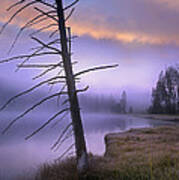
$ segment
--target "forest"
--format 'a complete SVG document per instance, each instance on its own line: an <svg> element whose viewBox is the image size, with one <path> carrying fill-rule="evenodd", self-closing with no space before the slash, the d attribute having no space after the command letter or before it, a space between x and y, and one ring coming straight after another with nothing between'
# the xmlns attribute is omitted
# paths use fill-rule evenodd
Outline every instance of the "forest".
<svg viewBox="0 0 179 180"><path fill-rule="evenodd" d="M160 114L178 114L179 112L179 67L177 66L171 66L167 68L166 71L161 71L155 88L153 88L152 93L152 104L149 108L149 113Z"/></svg>

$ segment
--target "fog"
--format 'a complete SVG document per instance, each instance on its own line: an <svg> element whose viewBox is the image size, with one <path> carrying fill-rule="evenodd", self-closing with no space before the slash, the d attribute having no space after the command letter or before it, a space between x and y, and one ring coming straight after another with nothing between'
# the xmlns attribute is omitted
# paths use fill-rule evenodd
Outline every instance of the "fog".
<svg viewBox="0 0 179 180"><path fill-rule="evenodd" d="M38 128L62 108L58 103L57 98L50 100L31 112L21 119L18 120L8 131L5 135L0 135L0 179L7 180L14 180L18 176L25 173L29 174L34 173L40 165L46 162L52 162L60 157L68 147L73 142L73 138L70 138L61 145L56 152L51 150L51 147L69 122L71 122L69 113L62 121L61 118L63 115L57 118L45 128L29 140L25 141L25 137ZM133 115L123 115L113 111L113 108L116 107L120 100L122 92L125 91L127 95L127 111L131 105L134 109L134 113L145 112L150 103L151 94L139 88L126 87L119 89L117 88L112 90L108 89L94 88L93 87L83 94L79 94L80 107L82 114L82 119L84 126L85 136L87 140L87 151L97 155L104 155L105 149L104 138L106 134L116 132L122 132L133 128L152 127L160 125L173 124L170 122L154 121L154 120L138 118ZM21 97L9 104L6 109L0 112L0 131L2 131L13 119L43 98L50 95L58 89L56 87L49 92L49 87L43 87L37 91ZM0 90L0 103L1 107L9 98L28 88L32 84L30 83L21 84L16 82L7 83L2 79ZM67 98L62 96L59 102L62 102ZM72 149L72 155L74 154L74 149Z"/></svg>
<svg viewBox="0 0 179 180"><path fill-rule="evenodd" d="M6 180L10 180L15 179L16 176L26 173L27 174L34 173L41 164L47 162L52 162L60 157L69 145L72 143L73 139L70 139L64 142L57 151L53 151L50 149L59 135L63 130L65 126L71 119L67 116L65 119L54 126L55 121L50 125L29 140L25 142L24 138L35 129L41 125L49 115L49 113L41 111L25 118L16 124L13 128L8 131L8 133L0 137L0 179ZM128 115L123 115L108 113L88 113L82 111L82 117L84 125L85 136L87 140L87 146L88 152L98 155L103 155L105 149L104 138L106 134L116 132L120 132L128 130L132 128L152 127L160 125L169 124L174 124L170 122L156 121L147 119L143 119ZM7 111L1 114L0 130L2 130L9 120L13 118L17 112ZM74 152L73 148L71 152Z"/></svg>
<svg viewBox="0 0 179 180"><path fill-rule="evenodd" d="M18 121L11 127L5 135L0 135L0 179L7 180L11 180L20 175L25 173L30 175L35 172L40 165L46 162L52 162L56 159L58 159L73 142L73 138L70 138L61 145L55 152L50 149L55 142L68 123L71 122L69 114L62 119L63 115L57 118L45 128L33 137L27 141L25 139L26 136L30 134L39 127L56 113L57 113L62 106L57 106L57 99L55 98L34 110ZM165 122L146 119L138 118L133 115L122 115L116 112L113 112L113 107L119 103L121 97L122 91L114 91L114 94L108 93L100 93L97 91L94 93L91 89L89 92L79 95L80 106L82 115L82 119L84 126L85 136L87 140L87 151L97 155L103 155L105 151L104 136L109 133L126 131L132 128L152 127L160 125L173 124L170 122ZM0 112L0 132L16 117L44 97L49 95L54 92L46 92L43 88L38 91L26 96L24 96L12 102L12 104L8 105L6 109ZM145 99L146 95L138 92L138 95L128 89L125 89L127 96L127 108L132 105L135 112L144 112L148 106L147 99ZM1 100L0 105L2 105L11 97L22 91L21 88L6 84L2 82L0 90L0 98ZM61 97L60 102L66 99ZM72 155L74 154L74 149L72 149Z"/></svg>

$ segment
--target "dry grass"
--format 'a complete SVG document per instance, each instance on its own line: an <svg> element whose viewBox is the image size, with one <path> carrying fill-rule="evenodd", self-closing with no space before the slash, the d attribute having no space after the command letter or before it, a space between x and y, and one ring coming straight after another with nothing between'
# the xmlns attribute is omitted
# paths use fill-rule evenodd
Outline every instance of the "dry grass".
<svg viewBox="0 0 179 180"><path fill-rule="evenodd" d="M152 129L131 130L125 133L110 134L105 137L106 145L106 152L104 157L89 156L89 162L90 166L89 171L85 179L88 180L179 180L179 127L171 127L160 127ZM50 165L45 165L40 169L36 179L39 180L77 180L77 175L75 165L75 159L71 158L61 162Z"/></svg>

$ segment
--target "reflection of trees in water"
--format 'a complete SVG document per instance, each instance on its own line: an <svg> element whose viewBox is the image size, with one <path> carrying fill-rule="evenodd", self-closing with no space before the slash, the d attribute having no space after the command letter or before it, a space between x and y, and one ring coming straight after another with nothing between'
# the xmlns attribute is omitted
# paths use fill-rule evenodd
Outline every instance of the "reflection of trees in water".
<svg viewBox="0 0 179 180"><path fill-rule="evenodd" d="M84 117L85 121L84 122L85 128L88 133L95 132L113 132L117 130L118 131L122 131L127 130L132 123L132 120L126 116L118 115L110 113L109 114L105 113L107 114L100 113L102 114L92 114L94 115L89 114L85 116Z"/></svg>
<svg viewBox="0 0 179 180"><path fill-rule="evenodd" d="M120 120L118 124L118 128L122 131L126 130L129 124L130 124L129 120Z"/></svg>

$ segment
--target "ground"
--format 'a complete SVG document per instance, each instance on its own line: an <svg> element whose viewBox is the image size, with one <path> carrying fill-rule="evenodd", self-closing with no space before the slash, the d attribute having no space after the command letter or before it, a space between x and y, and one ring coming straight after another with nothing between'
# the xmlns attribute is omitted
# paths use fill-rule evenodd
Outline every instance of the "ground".
<svg viewBox="0 0 179 180"><path fill-rule="evenodd" d="M139 129L134 129L127 132L121 133L110 134L106 135L105 139L106 145L106 151L104 156L100 157L89 155L89 162L90 166L88 174L86 176L86 180L171 180L179 180L179 126L166 126L164 127L151 128ZM45 165L39 170L37 179L42 180L68 180L76 180L77 177L74 158L70 158L62 162L57 162L52 165Z"/></svg>

